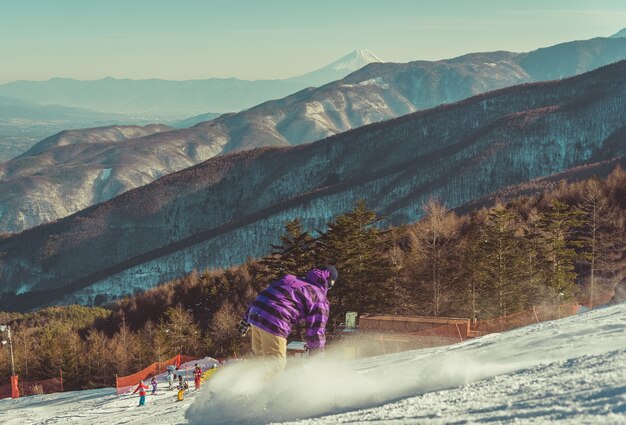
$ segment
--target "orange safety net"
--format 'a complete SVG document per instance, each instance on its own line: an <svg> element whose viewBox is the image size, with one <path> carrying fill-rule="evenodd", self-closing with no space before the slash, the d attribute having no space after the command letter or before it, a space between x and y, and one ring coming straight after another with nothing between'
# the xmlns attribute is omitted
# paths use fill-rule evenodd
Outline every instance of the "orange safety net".
<svg viewBox="0 0 626 425"><path fill-rule="evenodd" d="M464 326L460 324L454 323L424 330L413 332L394 333L386 332L373 332L369 331L351 334L343 335L342 349L344 350L344 354L356 358L373 356L400 352L414 349L418 349L453 344L463 340Z"/></svg>
<svg viewBox="0 0 626 425"><path fill-rule="evenodd" d="M182 364L197 360L200 358L196 357L185 355L180 354L179 357L180 361L179 365Z"/></svg>
<svg viewBox="0 0 626 425"><path fill-rule="evenodd" d="M525 326L534 323L566 317L576 313L578 306L577 304L563 304L561 305L554 305L536 306L531 309L496 318L479 320L475 327L476 336L501 332Z"/></svg>
<svg viewBox="0 0 626 425"><path fill-rule="evenodd" d="M581 304L588 308L593 308L598 307L609 304L612 300L613 296L613 292L609 292L602 294L592 298Z"/></svg>
<svg viewBox="0 0 626 425"><path fill-rule="evenodd" d="M60 371L59 377L52 378L44 380L28 381L20 381L17 376L13 378L17 384L16 390L14 392L13 383L7 384L0 386L0 399L4 398L35 395L42 394L47 394L57 392L63 392L63 385L62 372Z"/></svg>
<svg viewBox="0 0 626 425"><path fill-rule="evenodd" d="M385 333L389 332L398 333L413 333L453 324L459 325L459 329L462 329L465 334L469 331L470 323L469 319L465 318L438 317L428 316L403 316L391 315L369 314L363 314L359 319L359 328L361 331L374 332L381 332Z"/></svg>
<svg viewBox="0 0 626 425"><path fill-rule="evenodd" d="M530 309L505 316L491 319L478 320L474 330L475 337L492 333L501 332L535 323L563 318L577 314L581 309L581 305L587 308L591 305L597 307L608 304L612 298L612 293L606 293L594 298L583 304L574 303L570 304L550 305L545 305L535 306Z"/></svg>
<svg viewBox="0 0 626 425"><path fill-rule="evenodd" d="M47 394L57 392L63 392L63 383L61 378L51 378L51 379L35 381L21 382L18 383L20 394L20 396L25 396L41 394Z"/></svg>
<svg viewBox="0 0 626 425"><path fill-rule="evenodd" d="M133 374L121 377L116 377L116 387L118 395L125 393L137 386L141 380L145 380L150 377L166 372L167 366L172 365L178 368L182 364L191 361L197 360L199 358L178 354L170 359L160 362L153 363L140 371Z"/></svg>
<svg viewBox="0 0 626 425"><path fill-rule="evenodd" d="M577 314L583 306L589 308L588 304L597 307L608 304L614 294L608 293L596 297L584 304L574 303L570 304L534 306L530 309L501 317L480 320L469 330L460 322L418 331L397 333L389 332L369 332L359 333L343 339L347 344L347 348L352 349L354 355L358 357L392 353L412 349L454 344L469 338L494 333L502 332L540 322L559 319Z"/></svg>
<svg viewBox="0 0 626 425"><path fill-rule="evenodd" d="M410 333L410 335L420 337L437 337L453 339L457 341L461 341L467 336L467 332L464 326L457 323L453 323L446 325L437 327L425 330Z"/></svg>
<svg viewBox="0 0 626 425"><path fill-rule="evenodd" d="M11 388L11 384L10 383L8 384L0 385L0 399L7 398L11 398L12 392Z"/></svg>

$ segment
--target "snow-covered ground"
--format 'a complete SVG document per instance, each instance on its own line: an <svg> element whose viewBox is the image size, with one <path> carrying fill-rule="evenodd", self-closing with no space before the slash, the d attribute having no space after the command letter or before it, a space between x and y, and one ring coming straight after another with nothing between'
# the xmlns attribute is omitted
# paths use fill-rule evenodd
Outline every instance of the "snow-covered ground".
<svg viewBox="0 0 626 425"><path fill-rule="evenodd" d="M0 425L71 424L87 425L98 424L136 424L149 422L151 424L178 424L185 423L184 414L199 392L194 391L193 369L196 362L205 370L214 365L214 360L210 358L203 359L183 364L177 373L183 375L190 388L186 393L183 402L177 402L177 390L169 390L165 372L157 376L158 383L156 395L151 395L152 388L149 379L144 382L149 386L145 407L138 407L139 398L138 394L132 395L132 391L117 397L115 388L109 388L31 396L13 400L9 399L0 399Z"/></svg>
<svg viewBox="0 0 626 425"><path fill-rule="evenodd" d="M269 380L259 376L264 369L249 360L225 366L198 392L191 391L183 402L176 402L174 392L162 391L156 396L149 396L146 407L136 408L137 396L116 397L110 389L37 396L14 400L0 400L0 424L50 424L69 423L92 424L143 423L158 424L267 424L272 422L295 424L458 424L486 423L497 424L519 423L544 424L626 424L626 305L615 305L557 321L548 322L468 341L452 346L412 351L367 359L345 360L329 351L324 358L313 358L293 362L284 373Z"/></svg>

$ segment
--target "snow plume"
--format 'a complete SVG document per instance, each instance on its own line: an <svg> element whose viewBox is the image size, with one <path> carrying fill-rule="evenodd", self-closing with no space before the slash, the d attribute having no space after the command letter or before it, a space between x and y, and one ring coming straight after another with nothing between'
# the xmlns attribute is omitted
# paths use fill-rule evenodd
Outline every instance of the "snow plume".
<svg viewBox="0 0 626 425"><path fill-rule="evenodd" d="M382 356L348 360L341 354L349 352L348 347L338 347L327 352L325 357L291 360L284 372L268 379L265 365L251 360L225 366L209 381L207 386L187 412L186 417L192 425L227 423L257 425L308 418L314 418L378 406L416 396L429 394L441 390L461 387L494 377L510 376L515 373L584 356L600 355L620 347L626 347L626 324L625 307L595 310L569 318L564 326L561 321L545 322L500 334L493 334L454 345L410 351ZM604 327L590 318L603 317Z"/></svg>
<svg viewBox="0 0 626 425"><path fill-rule="evenodd" d="M398 354L357 360L342 359L340 349L319 357L291 361L286 370L281 374L268 378L268 366L257 360L249 360L226 366L208 382L208 386L186 413L191 425L228 423L247 424L266 424L277 421L284 421L316 417L384 404L405 397L457 386L516 370L525 365L515 362L489 364L463 354L445 352L445 347L404 353L398 362ZM386 362L385 357L393 358L393 362Z"/></svg>

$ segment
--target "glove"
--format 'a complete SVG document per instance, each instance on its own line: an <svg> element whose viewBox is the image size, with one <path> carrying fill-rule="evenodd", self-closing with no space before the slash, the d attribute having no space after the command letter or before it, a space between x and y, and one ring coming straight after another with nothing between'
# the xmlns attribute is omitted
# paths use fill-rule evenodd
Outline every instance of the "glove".
<svg viewBox="0 0 626 425"><path fill-rule="evenodd" d="M237 326L237 330L240 335L240 336L244 337L247 333L250 328L251 325L249 323L242 319L238 324Z"/></svg>

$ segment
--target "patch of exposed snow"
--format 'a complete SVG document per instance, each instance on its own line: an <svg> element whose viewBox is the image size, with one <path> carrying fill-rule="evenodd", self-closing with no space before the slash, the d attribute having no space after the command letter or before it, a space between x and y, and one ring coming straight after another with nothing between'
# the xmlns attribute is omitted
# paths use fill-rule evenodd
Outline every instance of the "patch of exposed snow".
<svg viewBox="0 0 626 425"><path fill-rule="evenodd" d="M340 85L343 87L350 88L361 86L377 86L383 89L389 89L389 84L385 83L382 77L378 77L360 82L356 84L344 84Z"/></svg>
<svg viewBox="0 0 626 425"><path fill-rule="evenodd" d="M382 77L377 77L364 81L360 82L359 85L364 86L371 85L375 85L380 87L384 89L388 89L390 84L384 83Z"/></svg>
<svg viewBox="0 0 626 425"><path fill-rule="evenodd" d="M100 180L105 181L103 180L107 180L110 177L112 169L110 168L107 168L103 169L100 176Z"/></svg>
<svg viewBox="0 0 626 425"><path fill-rule="evenodd" d="M29 292L31 288L24 284L23 284L15 291L16 295L20 295Z"/></svg>

